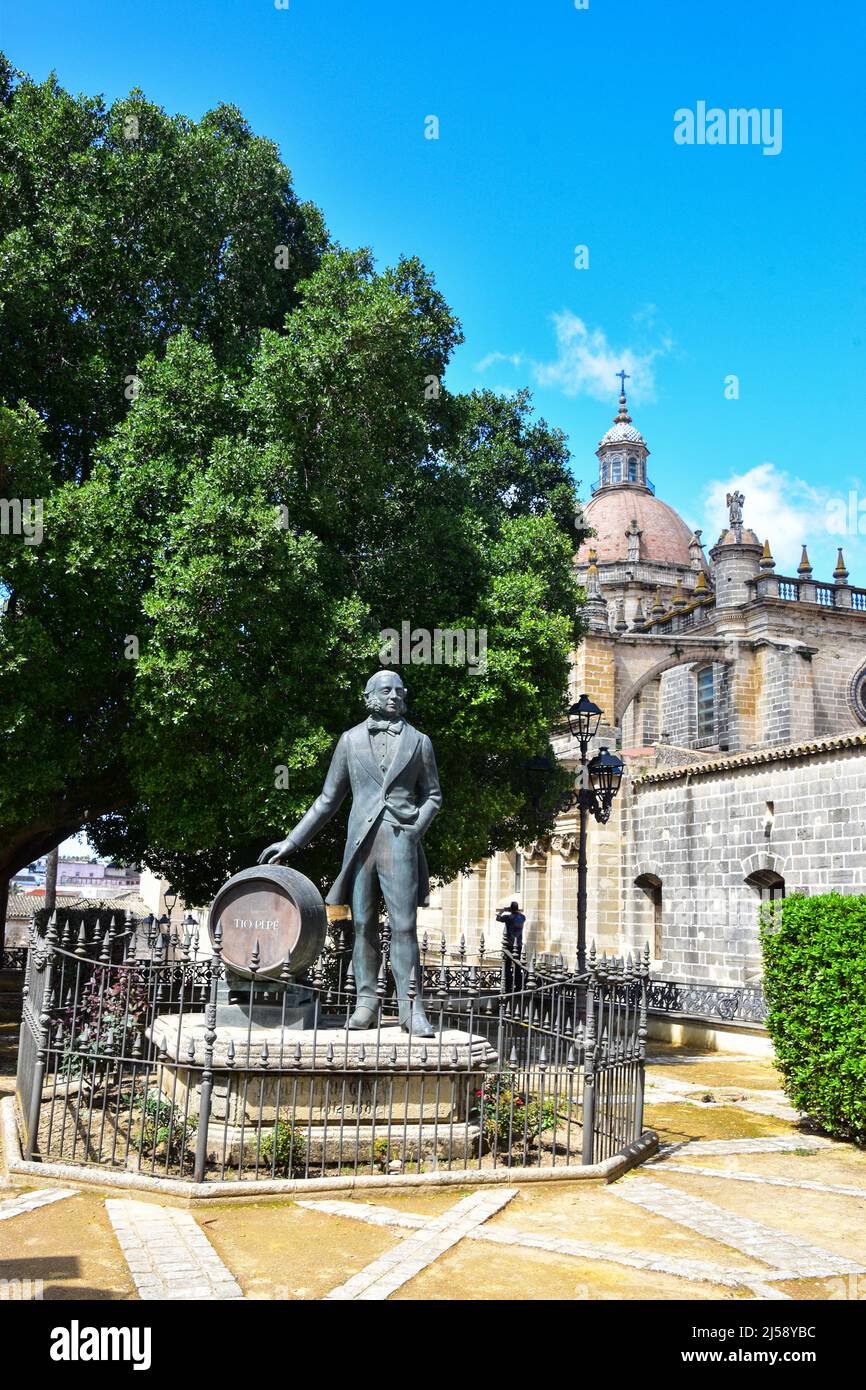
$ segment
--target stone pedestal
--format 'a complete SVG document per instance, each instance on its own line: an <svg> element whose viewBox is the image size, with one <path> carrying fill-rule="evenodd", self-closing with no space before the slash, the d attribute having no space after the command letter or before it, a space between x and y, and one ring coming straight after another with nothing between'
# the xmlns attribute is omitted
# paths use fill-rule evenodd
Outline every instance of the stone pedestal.
<svg viewBox="0 0 866 1390"><path fill-rule="evenodd" d="M342 1023L333 1027L276 1029L249 1023L217 1027L208 1136L211 1155L232 1162L255 1155L265 1134L273 1134L277 1121L292 1125L304 1140L311 1162L347 1163L368 1161L383 1135L419 1156L447 1144L452 1155L477 1151L480 1131L468 1121L487 1073L498 1066L497 1054L484 1037L449 1029L429 1040L411 1039L395 1023L364 1031L348 1031ZM162 1055L161 1091L191 1120L200 1113L205 1024L203 1014L186 1016L164 1015L156 1019L148 1035Z"/></svg>
<svg viewBox="0 0 866 1390"><path fill-rule="evenodd" d="M312 1026L315 1012L314 995L311 989L292 984L274 986L269 990L258 984L253 992L247 982L229 973L228 978L220 981L217 990L216 1026L219 1033L226 1029L246 1032L250 1022L256 1035L282 1029L304 1029Z"/></svg>

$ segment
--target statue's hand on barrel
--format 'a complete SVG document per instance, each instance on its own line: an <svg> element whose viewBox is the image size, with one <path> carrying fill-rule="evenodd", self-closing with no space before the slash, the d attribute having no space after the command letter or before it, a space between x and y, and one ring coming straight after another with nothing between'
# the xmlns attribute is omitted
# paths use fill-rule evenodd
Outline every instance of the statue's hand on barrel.
<svg viewBox="0 0 866 1390"><path fill-rule="evenodd" d="M269 845L260 855L257 862L261 864L280 864L295 848L289 838Z"/></svg>

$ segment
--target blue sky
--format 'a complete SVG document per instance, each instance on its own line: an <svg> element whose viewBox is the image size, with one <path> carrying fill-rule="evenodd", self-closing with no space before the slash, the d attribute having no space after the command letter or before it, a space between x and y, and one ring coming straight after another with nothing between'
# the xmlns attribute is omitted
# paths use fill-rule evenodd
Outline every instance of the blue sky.
<svg viewBox="0 0 866 1390"><path fill-rule="evenodd" d="M236 102L257 130L277 141L301 195L321 205L332 233L346 246L370 245L382 265L403 252L420 254L464 324L466 339L448 374L449 387L530 385L538 411L568 433L577 477L587 486L595 476L594 448L616 409L617 367L632 371L632 414L648 440L656 490L713 542L723 519L724 492L736 481L746 494L746 522L771 539L779 568L791 573L805 539L822 578L834 568L836 544L844 543L854 582L866 586L866 469L858 420L864 382L866 275L864 263L864 106L859 88L866 24L863 8L833 0L818 7L799 0L733 0L715 7L684 0L592 0L580 11L572 0L290 0L284 11L271 0L154 0L135 8L116 0L42 0L2 11L2 46L14 63L42 79L53 66L65 87L117 97L136 85L165 107L196 117L220 100ZM675 144L675 111L709 107L782 110L781 152L767 156L759 145ZM848 535L828 531L828 504L845 500ZM439 119L439 139L425 139L425 117ZM578 244L589 247L589 268L573 265ZM739 399L725 399L725 380L739 378Z"/></svg>

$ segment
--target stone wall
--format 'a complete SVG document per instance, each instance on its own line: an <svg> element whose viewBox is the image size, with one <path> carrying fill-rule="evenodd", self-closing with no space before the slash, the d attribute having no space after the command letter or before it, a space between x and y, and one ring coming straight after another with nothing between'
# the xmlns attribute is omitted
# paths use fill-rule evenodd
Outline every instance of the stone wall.
<svg viewBox="0 0 866 1390"><path fill-rule="evenodd" d="M622 789L624 826L622 899L624 937L630 946L651 940L651 904L633 880L650 873L662 881L662 954L654 967L672 979L738 984L759 979L761 970L757 928L761 899L759 891L745 883L750 875L768 870L784 877L786 891L866 893L866 745L851 749L820 751L808 757L789 757L752 767L735 766L711 772L695 767L668 780L637 782Z"/></svg>
<svg viewBox="0 0 866 1390"><path fill-rule="evenodd" d="M682 747L690 747L695 739L696 729L696 696L694 667L683 665L664 672L660 679L660 725L659 736L661 741Z"/></svg>

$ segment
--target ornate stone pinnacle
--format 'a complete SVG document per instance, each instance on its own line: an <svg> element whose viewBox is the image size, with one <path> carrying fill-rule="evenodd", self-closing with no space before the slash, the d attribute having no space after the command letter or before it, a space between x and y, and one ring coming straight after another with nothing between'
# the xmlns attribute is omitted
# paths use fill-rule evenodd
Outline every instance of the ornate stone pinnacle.
<svg viewBox="0 0 866 1390"><path fill-rule="evenodd" d="M810 577L813 571L808 555L805 543L802 548L802 553L801 560L798 566L798 574L804 577Z"/></svg>
<svg viewBox="0 0 866 1390"><path fill-rule="evenodd" d="M765 539L762 555L760 561L760 568L766 572L772 572L775 567L775 562L770 547L769 539Z"/></svg>
<svg viewBox="0 0 866 1390"><path fill-rule="evenodd" d="M600 587L599 574L597 564L597 553L594 549L589 552L589 562L585 587L587 602L592 603L602 602Z"/></svg>

